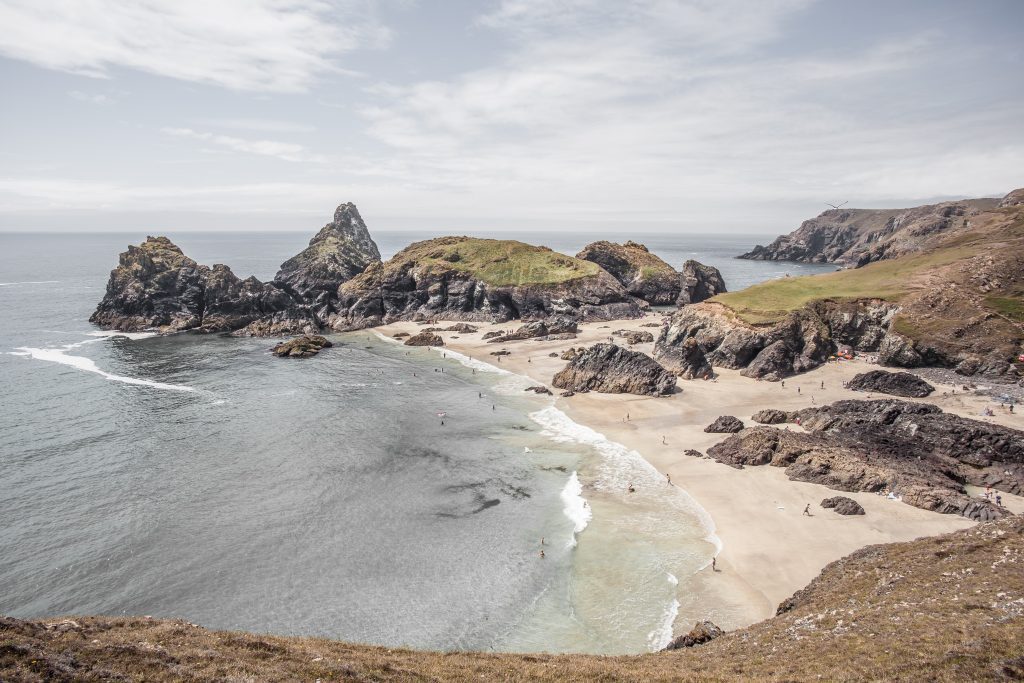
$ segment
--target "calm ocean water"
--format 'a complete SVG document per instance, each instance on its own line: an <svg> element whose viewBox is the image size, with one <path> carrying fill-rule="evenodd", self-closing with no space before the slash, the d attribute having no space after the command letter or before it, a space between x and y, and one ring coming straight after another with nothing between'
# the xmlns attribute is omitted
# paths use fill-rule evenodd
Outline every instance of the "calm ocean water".
<svg viewBox="0 0 1024 683"><path fill-rule="evenodd" d="M87 323L120 251L145 236L122 234L0 234L0 380L0 613L25 617L101 613L179 617L211 627L335 637L353 641L447 649L637 652L664 645L679 607L679 588L710 559L715 544L701 510L684 492L653 485L648 497L623 498L624 481L661 480L639 456L568 420L548 399L524 395L520 379L440 351L402 347L366 331L333 337L338 346L304 362L270 357L271 340L106 335ZM767 236L629 235L677 266L688 257L718 266L731 290L777 276L821 271L818 266L739 261L731 258ZM201 263L228 263L239 276L272 277L279 264L302 248L310 235L297 233L170 234L186 253ZM595 236L518 233L515 237L572 254ZM424 233L376 233L385 259ZM537 556L543 536L547 558Z"/></svg>

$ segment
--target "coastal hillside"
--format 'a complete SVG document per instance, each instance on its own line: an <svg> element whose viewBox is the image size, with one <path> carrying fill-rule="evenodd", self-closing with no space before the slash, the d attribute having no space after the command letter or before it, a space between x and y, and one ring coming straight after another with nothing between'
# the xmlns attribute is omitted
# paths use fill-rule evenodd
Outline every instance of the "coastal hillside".
<svg viewBox="0 0 1024 683"><path fill-rule="evenodd" d="M1024 678L1021 635L1024 631L1024 517L1012 516L946 535L897 544L869 546L827 566L818 577L779 606L777 616L694 647L629 657L529 654L439 653L356 645L315 638L288 638L257 634L211 631L186 622L137 618L79 617L33 621L0 618L0 678L11 681L220 680L524 681L529 680L587 681L602 680L647 681L745 680L769 681L816 680L849 681L1003 681Z"/></svg>
<svg viewBox="0 0 1024 683"><path fill-rule="evenodd" d="M713 365L741 369L746 376L775 380L819 366L841 347L877 354L881 364L900 367L940 366L955 369L961 374L1017 381L1021 375L1016 365L1024 340L1024 206L1016 204L974 213L967 225L921 251L869 264L860 268L809 277L776 279L739 291L719 295L701 304L684 307L673 316L669 328L659 339L654 356L668 366L681 366L686 339L694 338Z"/></svg>
<svg viewBox="0 0 1024 683"><path fill-rule="evenodd" d="M352 330L399 320L426 319L437 317L474 321L504 321L523 318L541 318L553 315L570 315L583 320L607 320L638 317L641 312L640 302L629 294L617 280L595 263L555 252L548 248L511 240L482 239L462 236L437 238L412 244L383 264L373 264L357 277L343 284L338 290L338 312L326 321L335 330Z"/></svg>
<svg viewBox="0 0 1024 683"><path fill-rule="evenodd" d="M796 231L779 237L767 246L759 245L738 258L752 260L773 260L839 264L849 267L860 267L869 263L925 250L937 240L969 227L973 215L998 207L1000 199L972 199L921 206L908 209L831 209L810 220L804 221Z"/></svg>

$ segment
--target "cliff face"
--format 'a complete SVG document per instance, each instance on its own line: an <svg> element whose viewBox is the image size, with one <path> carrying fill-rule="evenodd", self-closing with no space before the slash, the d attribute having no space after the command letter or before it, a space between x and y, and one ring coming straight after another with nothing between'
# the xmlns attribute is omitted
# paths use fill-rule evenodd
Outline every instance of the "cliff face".
<svg viewBox="0 0 1024 683"><path fill-rule="evenodd" d="M932 405L890 399L870 401L845 400L823 407L800 410L795 416L808 434L761 426L747 429L708 449L708 455L723 463L735 466L768 464L785 468L789 479L818 483L842 491L895 491L907 504L933 511L983 520L998 518L1007 512L991 502L970 497L963 485L989 486L1015 495L1024 490L1024 432L948 414Z"/></svg>
<svg viewBox="0 0 1024 683"><path fill-rule="evenodd" d="M1000 199L976 199L941 203L906 209L831 209L805 222L794 232L779 237L768 246L759 246L738 258L754 260L776 260L821 263L834 263L849 267L859 267L875 261L897 257L926 249L940 239L967 227L973 215L997 207Z"/></svg>
<svg viewBox="0 0 1024 683"><path fill-rule="evenodd" d="M324 226L312 239L306 249L282 264L274 279L275 284L311 305L322 318L330 313L339 285L364 271L369 264L381 262L379 251L355 205L350 202L337 206L333 221Z"/></svg>
<svg viewBox="0 0 1024 683"><path fill-rule="evenodd" d="M252 278L240 279L226 266L217 264L211 268L198 264L184 255L167 237L150 237L139 246L131 246L120 257L118 267L112 271L104 297L89 321L107 328L123 331L138 331L154 329L164 332L184 331L217 332L236 331L241 334L293 334L317 329L317 320L302 303L283 290Z"/></svg>
<svg viewBox="0 0 1024 683"><path fill-rule="evenodd" d="M673 393L677 378L645 354L624 349L614 344L599 343L576 354L565 368L553 376L552 386L576 392L585 391L595 391L607 393L629 393L641 395L659 396Z"/></svg>
<svg viewBox="0 0 1024 683"><path fill-rule="evenodd" d="M652 253L642 244L631 241L621 244L605 241L598 241L587 245L577 254L576 258L596 263L613 276L632 295L654 305L673 305L679 296L680 288L679 274L666 262Z"/></svg>
<svg viewBox="0 0 1024 683"><path fill-rule="evenodd" d="M605 320L639 317L643 311L635 298L629 295L619 282L595 264L521 242L460 237L444 237L413 244L385 263L372 265L363 273L338 288L338 313L329 317L330 326L337 330L356 329L399 320L415 320L441 317L472 321L505 321L518 318L544 318L556 315L567 315L583 320Z"/></svg>
<svg viewBox="0 0 1024 683"><path fill-rule="evenodd" d="M679 306L705 301L718 294L727 292L725 281L717 268L705 265L691 259L685 262L680 273L680 293L675 303Z"/></svg>

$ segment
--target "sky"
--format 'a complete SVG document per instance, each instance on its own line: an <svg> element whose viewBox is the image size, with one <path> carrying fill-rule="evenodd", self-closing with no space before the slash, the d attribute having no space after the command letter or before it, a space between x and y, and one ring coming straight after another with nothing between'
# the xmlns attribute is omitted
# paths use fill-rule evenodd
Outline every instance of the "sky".
<svg viewBox="0 0 1024 683"><path fill-rule="evenodd" d="M835 202L857 207L899 207L963 197L998 196L1024 184L1024 0L858 0L139 0L0 0L0 230L315 230L329 219L338 203L354 201L372 230L504 231L517 230L785 233Z"/></svg>

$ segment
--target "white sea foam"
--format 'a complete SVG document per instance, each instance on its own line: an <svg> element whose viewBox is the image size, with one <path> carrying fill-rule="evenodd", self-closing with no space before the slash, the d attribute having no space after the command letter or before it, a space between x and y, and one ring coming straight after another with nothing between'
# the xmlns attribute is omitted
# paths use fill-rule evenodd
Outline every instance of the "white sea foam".
<svg viewBox="0 0 1024 683"><path fill-rule="evenodd" d="M667 579L670 584L674 586L678 586L678 580L676 576L669 572L666 573Z"/></svg>
<svg viewBox="0 0 1024 683"><path fill-rule="evenodd" d="M194 392L194 388L182 385L164 383L109 373L99 368L93 360L80 356L68 355L67 351L70 347L45 349L26 347L18 347L14 355L28 356L34 359L66 365L84 371L98 374L108 380L165 390L189 392Z"/></svg>
<svg viewBox="0 0 1024 683"><path fill-rule="evenodd" d="M123 337L133 340L140 340L159 336L159 333L155 332L131 332L109 331L96 331L92 332L86 333L87 336L104 338Z"/></svg>
<svg viewBox="0 0 1024 683"><path fill-rule="evenodd" d="M563 512L574 525L572 537L567 545L571 548L577 545L576 537L586 528L592 517L592 512L582 493L583 488L576 471L573 471L560 495L564 504Z"/></svg>
<svg viewBox="0 0 1024 683"><path fill-rule="evenodd" d="M470 357L464 354L441 347L428 347L433 350L440 353L444 356L455 360L466 367L480 371L493 373L503 375L511 375L515 374L501 368L479 360Z"/></svg>
<svg viewBox="0 0 1024 683"><path fill-rule="evenodd" d="M21 285L42 284L53 284L61 282L59 281L21 281L19 282L0 282L0 286L17 286Z"/></svg>
<svg viewBox="0 0 1024 683"><path fill-rule="evenodd" d="M385 335L373 329L373 333L382 340L388 342L395 344L402 345L403 343L401 340L392 338Z"/></svg>
<svg viewBox="0 0 1024 683"><path fill-rule="evenodd" d="M647 637L649 649L652 653L663 649L671 642L673 633L673 626L679 611L680 604L677 599L674 599L666 605L663 614L663 618L659 626L650 632Z"/></svg>

